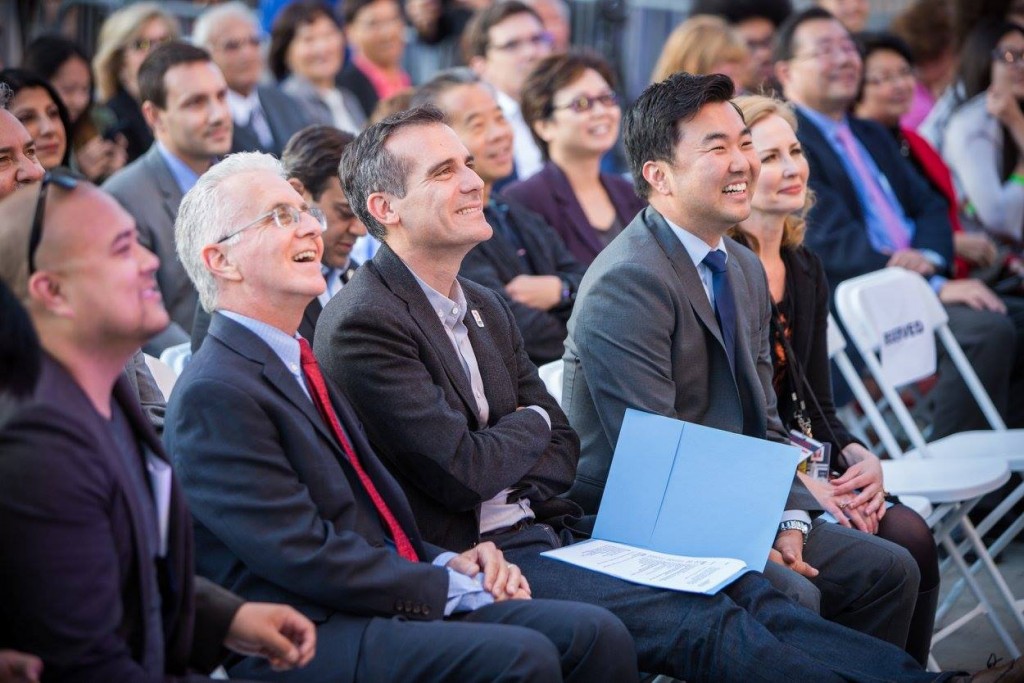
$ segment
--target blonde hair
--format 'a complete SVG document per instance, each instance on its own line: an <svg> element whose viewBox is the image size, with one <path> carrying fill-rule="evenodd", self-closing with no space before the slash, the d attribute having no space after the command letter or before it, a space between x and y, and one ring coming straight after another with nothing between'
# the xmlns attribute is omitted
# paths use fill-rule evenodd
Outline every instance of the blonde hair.
<svg viewBox="0 0 1024 683"><path fill-rule="evenodd" d="M734 98L732 102L740 109L748 128L752 128L759 122L772 115L778 116L787 122L796 133L798 126L796 115L791 105L781 100L771 97L759 95L745 95ZM813 194L809 189L804 206L798 213L787 216L784 223L781 247L797 247L803 243L806 227L806 215L814 202ZM756 238L742 230L739 226L735 226L727 233L733 238L739 237L757 251L758 245Z"/></svg>
<svg viewBox="0 0 1024 683"><path fill-rule="evenodd" d="M162 19L173 38L178 38L181 32L179 22L156 2L138 2L127 6L113 13L104 21L98 37L96 53L93 59L93 72L100 100L105 101L114 96L120 87L120 72L123 65L124 50L146 24L153 19Z"/></svg>
<svg viewBox="0 0 1024 683"><path fill-rule="evenodd" d="M750 57L750 52L744 40L725 20L713 15L694 15L678 26L667 39L652 73L651 82L659 82L675 73L685 72L697 75L709 75L715 66L724 62L747 62Z"/></svg>

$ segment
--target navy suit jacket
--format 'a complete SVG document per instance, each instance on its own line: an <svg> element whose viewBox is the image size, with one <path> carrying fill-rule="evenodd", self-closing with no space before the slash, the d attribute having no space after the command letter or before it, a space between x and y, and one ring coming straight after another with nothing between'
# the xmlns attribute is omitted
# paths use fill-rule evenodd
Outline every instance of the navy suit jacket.
<svg viewBox="0 0 1024 683"><path fill-rule="evenodd" d="M166 581L160 582L145 537L148 533L141 506L145 504L118 450L108 421L98 413L69 372L47 355L33 405L25 406L0 434L0 644L40 656L45 664L44 680L84 682L193 680L190 669L211 670L225 653L221 646L241 601L223 589L193 578L193 540L189 514L176 478L172 479ZM123 375L114 387L113 402L121 407L139 443L159 458L166 458L161 444L144 417L127 379ZM145 615L158 604L163 616L161 632L148 628ZM164 671L153 674L161 648Z"/></svg>
<svg viewBox="0 0 1024 683"><path fill-rule="evenodd" d="M522 181L514 183L503 189L503 194L508 198L541 215L548 224L553 227L579 262L587 267L601 250L601 245L563 171L552 162L547 161L540 172ZM636 195L632 185L620 176L602 173L600 179L615 209L622 227L627 226L648 203Z"/></svg>
<svg viewBox="0 0 1024 683"><path fill-rule="evenodd" d="M805 239L807 246L821 258L832 289L844 280L885 267L890 255L874 250L869 240L864 215L856 190L841 161L821 131L797 107L798 135L810 165L809 187L815 192L816 201L808 216L808 227ZM878 168L885 176L906 213L916 226L911 247L930 250L941 256L950 268L953 262L952 228L949 221L947 203L913 169L902 156L890 133L878 123L850 117L850 126L854 135L869 152Z"/></svg>
<svg viewBox="0 0 1024 683"><path fill-rule="evenodd" d="M194 513L198 572L252 600L290 603L319 625L330 618L346 636L319 646L317 655L337 658L338 681L353 680L363 632L373 617L431 620L443 618L448 586L447 570L428 564L442 550L422 543L412 512L399 486L376 458L350 405L329 381L333 406L362 465L425 562L410 563L388 547L389 540L375 508L331 430L293 376L273 350L256 335L230 318L214 313L206 341L185 368L168 405L164 437Z"/></svg>
<svg viewBox="0 0 1024 683"><path fill-rule="evenodd" d="M273 138L273 144L266 148L262 146L258 136L250 126L234 125L231 153L245 151L263 151L279 156L293 134L315 122L309 115L307 110L302 103L284 92L277 85L258 85L257 90L259 100Z"/></svg>
<svg viewBox="0 0 1024 683"><path fill-rule="evenodd" d="M512 202L505 202L500 196L494 196L495 201L506 204L508 208L507 219L517 233L525 251L526 265L517 255L515 246L497 230L491 238L473 248L463 260L460 272L462 276L496 291L510 307L523 338L529 357L538 365L559 359L562 354L567 322L572 310L572 301L586 268L573 257L562 240L539 215ZM549 310L537 309L515 301L505 293L505 286L518 275L549 275L561 277L570 290L570 298Z"/></svg>
<svg viewBox="0 0 1024 683"><path fill-rule="evenodd" d="M479 506L506 488L514 488L513 499L529 498L539 518L566 511L551 509L572 483L579 454L579 440L527 356L512 313L495 292L460 277L469 310L465 321L480 371L489 408L487 424L481 423L469 380L442 324L410 270L385 243L370 262L363 264L349 283L328 303L320 317L314 348L326 374L339 383L352 401L378 453L405 488L426 539L462 551L479 541ZM535 404L547 411L553 425L550 431L538 412L516 408Z"/></svg>

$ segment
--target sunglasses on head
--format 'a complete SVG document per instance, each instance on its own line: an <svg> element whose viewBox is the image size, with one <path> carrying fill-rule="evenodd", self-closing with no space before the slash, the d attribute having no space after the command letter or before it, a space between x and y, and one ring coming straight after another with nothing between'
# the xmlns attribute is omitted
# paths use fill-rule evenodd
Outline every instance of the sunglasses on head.
<svg viewBox="0 0 1024 683"><path fill-rule="evenodd" d="M42 238L46 199L48 188L52 183L65 190L73 190L83 178L69 168L59 167L46 172L41 182L41 187L36 206L28 244L28 258L29 276L36 272L35 255Z"/></svg>

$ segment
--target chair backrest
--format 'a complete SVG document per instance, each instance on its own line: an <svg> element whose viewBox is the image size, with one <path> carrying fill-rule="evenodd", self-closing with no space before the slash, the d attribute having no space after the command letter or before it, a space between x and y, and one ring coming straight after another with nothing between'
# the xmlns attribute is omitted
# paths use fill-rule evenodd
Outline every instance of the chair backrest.
<svg viewBox="0 0 1024 683"><path fill-rule="evenodd" d="M148 354L144 354L146 363L165 399L168 400L178 377L173 369L159 359Z"/></svg>
<svg viewBox="0 0 1024 683"><path fill-rule="evenodd" d="M993 429L1005 430L1006 426L948 326L948 317L936 294L920 275L901 268L887 268L844 281L837 288L835 298L836 309L850 336L900 424L915 447L923 453L928 452L925 439L902 399L898 386L921 377L915 366L928 349L934 356L937 336ZM888 353L899 358L897 367L884 368L879 356L884 358Z"/></svg>
<svg viewBox="0 0 1024 683"><path fill-rule="evenodd" d="M564 362L560 359L542 365L538 368L538 372L541 379L544 383L547 390L561 407L562 400L562 383L564 368Z"/></svg>

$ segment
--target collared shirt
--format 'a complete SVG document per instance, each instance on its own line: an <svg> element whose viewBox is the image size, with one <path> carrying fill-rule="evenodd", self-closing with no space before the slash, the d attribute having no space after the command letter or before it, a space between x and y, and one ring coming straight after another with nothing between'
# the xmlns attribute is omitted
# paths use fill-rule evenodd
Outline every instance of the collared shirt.
<svg viewBox="0 0 1024 683"><path fill-rule="evenodd" d="M236 312L220 309L221 314L240 324L263 340L280 359L295 378L305 394L312 402L301 367L301 353L298 341L298 335L291 336L274 326ZM482 573L475 578L467 576L446 567L448 573L449 583L445 613L446 617L456 611L471 611L494 601L493 597L482 587ZM456 554L449 552L441 554L434 559L433 564L444 567ZM389 538L389 549L395 549Z"/></svg>
<svg viewBox="0 0 1024 683"><path fill-rule="evenodd" d="M350 258L355 260L360 263L365 263L371 260L379 249L380 245L380 241L367 233L357 238L350 253Z"/></svg>
<svg viewBox="0 0 1024 683"><path fill-rule="evenodd" d="M342 93L336 88L330 88L318 91L319 95L328 108L331 115L333 124L336 128L354 135L359 133L359 129L354 120L345 103Z"/></svg>
<svg viewBox="0 0 1024 683"><path fill-rule="evenodd" d="M188 192L195 184L200 176L183 161L171 152L158 140L155 143L161 156L167 165L176 183L183 194Z"/></svg>
<svg viewBox="0 0 1024 683"><path fill-rule="evenodd" d="M497 101L505 117L511 126L514 134L513 149L516 176L518 180L523 180L535 174L541 170L544 163L543 154L534 140L532 133L522 114L520 104L513 98L495 88Z"/></svg>
<svg viewBox="0 0 1024 683"><path fill-rule="evenodd" d="M352 265L351 258L342 268L334 268L322 266L322 272L325 278L326 284L325 291L317 296L318 300L322 306L326 306L329 301L342 289L347 282L347 278L346 274Z"/></svg>
<svg viewBox="0 0 1024 683"><path fill-rule="evenodd" d="M412 84L409 75L400 69L394 74L385 71L359 53L353 57L353 64L367 77L380 100L384 100L406 89L410 88Z"/></svg>
<svg viewBox="0 0 1024 683"><path fill-rule="evenodd" d="M245 96L229 88L227 95L227 100L232 116L235 127L250 127L259 139L261 145L268 148L274 144L273 135L261 105L257 88L253 88L249 95Z"/></svg>
<svg viewBox="0 0 1024 683"><path fill-rule="evenodd" d="M702 239L665 218L667 223L684 247L696 268L709 301L714 310L715 304L712 271L703 261L707 254L714 250L720 251L725 255L727 264L729 255L724 246L724 241L720 238L717 246L713 248Z"/></svg>
<svg viewBox="0 0 1024 683"><path fill-rule="evenodd" d="M486 425L489 417L489 405L486 397L477 359L468 335L465 319L467 312L467 302L460 284L456 279L453 284L454 301L439 292L413 273L415 278L441 322L450 341L470 382L477 407L477 415L480 423ZM521 498L512 504L507 501L513 490L507 487L491 499L482 503L480 515L480 532L484 533L511 526L524 519L536 517L527 498ZM542 416L550 429L550 418L545 410L538 406L527 406Z"/></svg>

